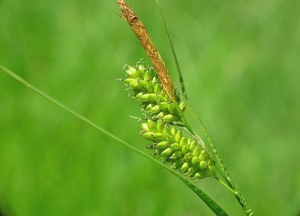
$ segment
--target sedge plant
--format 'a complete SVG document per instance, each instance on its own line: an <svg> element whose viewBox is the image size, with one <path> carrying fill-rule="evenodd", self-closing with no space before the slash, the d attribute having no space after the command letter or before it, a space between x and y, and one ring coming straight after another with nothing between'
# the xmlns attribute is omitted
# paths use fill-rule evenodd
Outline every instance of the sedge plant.
<svg viewBox="0 0 300 216"><path fill-rule="evenodd" d="M165 64L155 46L151 40L150 36L142 22L126 2L122 0L117 0L123 13L120 16L126 20L140 41L148 56L154 68L150 67L146 67L139 61L135 67L126 66L125 70L127 78L123 80L128 89L131 93L131 97L138 101L140 101L143 107L142 111L145 116L144 120L140 120L142 130L141 136L153 142L147 148L152 149L156 152L152 155L158 155L164 163L168 163L170 167L178 171L187 178L195 180L207 177L212 177L216 179L233 193L243 208L247 215L253 215L252 209L250 209L237 186L230 176L220 155L211 137L199 116L188 102L182 75L166 23L158 0L156 0L168 37L170 43L178 74L181 86L181 91L175 91L174 85L167 71ZM208 149L201 139L190 126L184 114L187 105L204 133L210 145ZM218 178L216 174L216 169L219 173L224 181ZM227 213L215 212L218 216Z"/></svg>
<svg viewBox="0 0 300 216"><path fill-rule="evenodd" d="M118 0L119 5L123 13L121 17L125 19L137 36L145 50L153 66L149 66L140 61L134 66L125 65L124 69L127 77L122 80L129 91L130 96L141 103L142 107L143 118L137 118L142 128L140 135L151 142L146 147L152 151L152 155L147 154L135 148L126 142L72 110L32 85L13 72L1 65L0 70L4 72L24 85L85 122L131 150L153 161L172 173L181 180L201 198L216 215L228 215L224 209L213 199L200 189L193 181L205 178L210 178L215 179L232 192L240 204L243 208L246 215L253 215L252 211L247 204L237 186L229 175L221 157L215 146L213 141L207 130L199 117L188 101L181 72L174 49L162 11L158 1L156 0L168 37L172 52L176 65L181 87L181 89L175 89L166 67L159 53L151 40L146 28L133 11L123 0ZM209 145L206 145L203 141L191 127L184 114L186 108L192 113L207 138Z"/></svg>

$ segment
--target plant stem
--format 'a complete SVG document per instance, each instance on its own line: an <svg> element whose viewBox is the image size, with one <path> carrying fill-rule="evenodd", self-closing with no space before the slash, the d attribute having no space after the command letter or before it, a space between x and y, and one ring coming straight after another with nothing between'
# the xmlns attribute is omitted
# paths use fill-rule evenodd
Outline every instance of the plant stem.
<svg viewBox="0 0 300 216"><path fill-rule="evenodd" d="M220 168L219 170L221 174L221 175L228 184L226 184L226 189L228 186L233 190L231 190L244 210L247 215L250 216L254 214L247 204L237 185L236 184L230 176L227 170L222 158L217 149L211 136L200 118L192 106L188 103L188 106L194 117L195 118L207 139L213 152L217 162L218 167ZM225 186L225 182L221 182L224 186Z"/></svg>

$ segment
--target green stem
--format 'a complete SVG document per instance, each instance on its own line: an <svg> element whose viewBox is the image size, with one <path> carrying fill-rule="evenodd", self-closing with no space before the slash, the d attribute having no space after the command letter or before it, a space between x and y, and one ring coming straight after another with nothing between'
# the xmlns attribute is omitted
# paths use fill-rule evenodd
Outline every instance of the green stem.
<svg viewBox="0 0 300 216"><path fill-rule="evenodd" d="M165 29L167 34L169 44L170 44L171 49L174 61L175 61L176 68L178 76L180 83L181 88L181 92L183 96L185 101L189 100L188 99L187 94L185 90L185 87L183 78L180 67L178 61L174 46L172 41L171 38L167 25L166 21L164 17L162 9L158 0L156 0L156 3L159 9L160 13L164 26Z"/></svg>
<svg viewBox="0 0 300 216"><path fill-rule="evenodd" d="M217 177L214 178L218 181L224 186L231 192L234 194L235 194L235 191L231 190L233 189L227 185L227 184Z"/></svg>
<svg viewBox="0 0 300 216"><path fill-rule="evenodd" d="M221 175L225 180L228 184L222 183L222 184L228 188L229 184L231 186L233 190L231 190L237 198L242 207L243 207L246 214L249 215L253 214L250 208L248 207L246 202L235 183L231 178L228 172L222 159L220 154L219 154L211 136L200 118L192 107L192 106L188 104L191 111L196 120L204 133L208 141L215 156L217 162L216 165ZM183 78L180 67L178 62L177 57L166 22L160 5L159 0L156 0L156 3L159 9L160 14L166 31L169 43L171 47L172 54L174 59L178 75L181 87L181 92L183 95L185 101L188 102L187 94L186 93ZM182 112L180 112L182 118L184 123L189 130L193 135L197 135L196 134L192 129L189 124ZM177 103L175 103L177 110L181 111L179 108ZM201 141L202 142L203 142L199 136L198 136Z"/></svg>
<svg viewBox="0 0 300 216"><path fill-rule="evenodd" d="M219 170L222 176L228 184L228 185L225 187L230 186L233 191L233 193L236 197L238 201L243 208L246 214L250 216L254 214L247 204L237 185L236 184L230 176L227 170L222 158L217 149L212 138L209 133L202 121L194 109L189 103L188 106L192 114L198 123L203 132L207 139L213 152L216 159L218 165L220 169Z"/></svg>

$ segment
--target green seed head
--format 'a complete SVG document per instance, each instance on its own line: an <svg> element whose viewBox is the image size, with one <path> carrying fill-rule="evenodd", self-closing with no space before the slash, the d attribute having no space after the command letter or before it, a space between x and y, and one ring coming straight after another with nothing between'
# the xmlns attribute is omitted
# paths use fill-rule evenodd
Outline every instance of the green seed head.
<svg viewBox="0 0 300 216"><path fill-rule="evenodd" d="M196 138L191 136L188 131L183 130L185 127L181 118L182 112L184 112L186 108L186 102L180 102L180 96L176 94L176 100L179 105L179 111L164 89L154 70L146 67L139 63L138 63L136 67L127 66L126 73L127 77L124 82L134 99L142 103L142 110L146 117L146 121L140 120L142 129L141 133L142 137L153 142L152 145L148 145L148 148L155 150L155 155L158 155L164 162L169 163L172 168L176 169L183 174L196 180L209 176L214 177L215 175L212 160L206 149L203 149L203 144L200 144ZM175 125L180 123L181 128Z"/></svg>

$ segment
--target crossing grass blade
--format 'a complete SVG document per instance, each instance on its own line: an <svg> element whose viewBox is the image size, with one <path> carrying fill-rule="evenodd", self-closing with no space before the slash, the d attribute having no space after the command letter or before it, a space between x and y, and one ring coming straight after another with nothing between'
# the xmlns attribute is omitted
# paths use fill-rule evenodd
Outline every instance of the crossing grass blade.
<svg viewBox="0 0 300 216"><path fill-rule="evenodd" d="M109 137L123 145L133 151L155 162L164 168L172 173L180 179L200 197L210 208L216 215L224 216L228 215L218 204L205 193L198 187L189 180L183 177L175 170L174 170L150 156L135 148L128 143L119 138L101 127L97 125L83 116L67 107L60 102L51 97L28 82L22 78L12 71L8 69L0 64L0 70L7 74L13 78L30 89L48 100L56 105L80 119Z"/></svg>

